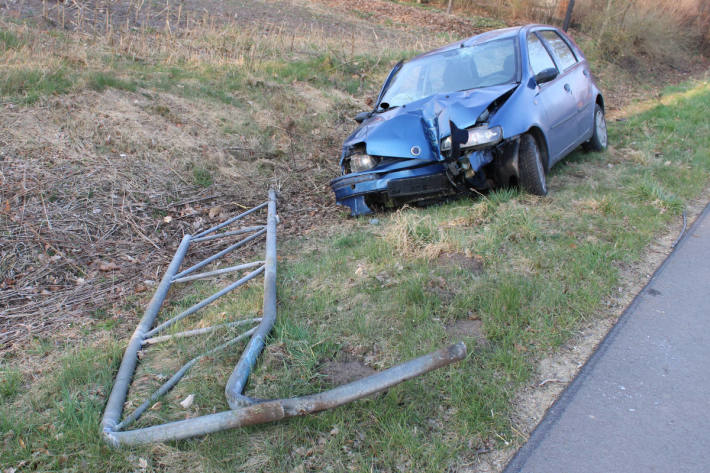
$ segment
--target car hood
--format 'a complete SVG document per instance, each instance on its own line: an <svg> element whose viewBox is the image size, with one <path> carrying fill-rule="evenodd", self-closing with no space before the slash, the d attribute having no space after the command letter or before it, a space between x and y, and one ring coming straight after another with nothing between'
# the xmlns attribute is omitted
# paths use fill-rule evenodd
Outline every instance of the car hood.
<svg viewBox="0 0 710 473"><path fill-rule="evenodd" d="M368 154L376 156L436 160L443 160L439 148L440 140L450 135L450 120L460 129L473 126L480 114L494 101L519 85L513 83L446 94L439 94L381 113L375 114L364 122L344 143L344 152L354 146L364 143Z"/></svg>

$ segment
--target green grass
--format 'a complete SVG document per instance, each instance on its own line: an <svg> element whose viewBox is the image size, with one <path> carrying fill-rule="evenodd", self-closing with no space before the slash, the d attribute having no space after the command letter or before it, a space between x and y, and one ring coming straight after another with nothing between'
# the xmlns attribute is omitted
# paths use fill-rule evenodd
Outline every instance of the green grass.
<svg viewBox="0 0 710 473"><path fill-rule="evenodd" d="M67 93L72 90L74 79L73 74L61 68L53 71L46 71L35 69L22 69L6 70L0 74L0 96L3 96L15 99L21 103L31 104L43 97L54 95Z"/></svg>
<svg viewBox="0 0 710 473"><path fill-rule="evenodd" d="M4 401L12 400L21 390L23 379L22 375L17 369L6 369L0 365L0 398Z"/></svg>
<svg viewBox="0 0 710 473"><path fill-rule="evenodd" d="M98 72L93 72L87 78L87 86L92 89L98 91L103 91L108 88L112 88L120 90L125 90L135 92L137 87L135 82L123 80L117 77L114 73Z"/></svg>
<svg viewBox="0 0 710 473"><path fill-rule="evenodd" d="M201 167L197 167L193 169L193 179L196 186L203 187L208 187L213 184L213 179L211 173L206 169Z"/></svg>
<svg viewBox="0 0 710 473"><path fill-rule="evenodd" d="M10 31L0 29L0 50L15 49L19 47L23 44L22 40Z"/></svg>

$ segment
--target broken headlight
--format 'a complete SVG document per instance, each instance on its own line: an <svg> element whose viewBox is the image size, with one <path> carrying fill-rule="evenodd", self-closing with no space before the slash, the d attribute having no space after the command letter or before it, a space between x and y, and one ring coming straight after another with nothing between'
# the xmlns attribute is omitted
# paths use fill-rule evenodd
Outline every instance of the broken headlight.
<svg viewBox="0 0 710 473"><path fill-rule="evenodd" d="M353 173L362 172L370 169L374 167L378 164L379 160L378 158L365 154L353 154L350 158L350 171Z"/></svg>
<svg viewBox="0 0 710 473"><path fill-rule="evenodd" d="M462 148L466 148L487 146L496 144L502 140L502 128L498 126L490 128L486 126L481 126L479 127L471 128L467 130L468 134L467 141L459 146ZM443 139L440 146L442 151L447 151L451 150L451 138L450 136Z"/></svg>

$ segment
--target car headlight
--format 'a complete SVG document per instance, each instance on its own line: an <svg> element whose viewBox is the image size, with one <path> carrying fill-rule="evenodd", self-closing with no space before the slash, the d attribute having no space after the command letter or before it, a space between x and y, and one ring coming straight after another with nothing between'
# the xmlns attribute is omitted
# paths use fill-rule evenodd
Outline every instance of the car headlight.
<svg viewBox="0 0 710 473"><path fill-rule="evenodd" d="M355 154L350 157L350 168L351 172L355 173L365 171L370 169L376 166L378 162L377 158L371 156L366 154Z"/></svg>
<svg viewBox="0 0 710 473"><path fill-rule="evenodd" d="M466 148L477 147L496 144L502 140L502 128L498 126L490 128L484 126L468 129L468 137L466 142L460 145L461 148ZM440 146L442 151L447 151L451 149L451 137L446 137L441 142Z"/></svg>
<svg viewBox="0 0 710 473"><path fill-rule="evenodd" d="M441 141L440 148L443 151L449 151L451 148L451 138L450 136L445 138Z"/></svg>

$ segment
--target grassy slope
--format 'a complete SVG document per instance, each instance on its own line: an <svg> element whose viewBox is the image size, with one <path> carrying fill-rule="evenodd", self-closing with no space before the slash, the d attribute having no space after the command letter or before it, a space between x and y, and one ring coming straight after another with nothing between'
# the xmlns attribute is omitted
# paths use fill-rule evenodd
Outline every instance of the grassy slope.
<svg viewBox="0 0 710 473"><path fill-rule="evenodd" d="M554 169L550 177L551 197L543 199L505 190L474 200L464 199L428 209L409 209L380 217L377 226L365 218L280 243L279 320L270 344L250 382L250 395L269 397L303 394L330 387L321 370L324 361L355 359L375 369L386 367L458 339L451 329L460 320L480 320L483 335L473 332L463 336L471 351L466 361L403 384L382 395L312 417L218 434L174 444L116 451L104 446L97 433L101 412L123 349L126 333L111 323L96 323L86 331L87 342L77 344L37 338L24 351L31 365L19 358L4 358L0 367L0 466L73 471L159 471L235 469L241 471L440 471L468 464L476 450L513 437L508 413L513 392L531 375L536 358L560 345L581 322L595 319L598 309L617 287L620 265L639 259L648 243L707 183L710 172L710 132L706 118L710 102L710 87L706 81L668 90L663 99L624 122L610 123L610 140L615 148L604 155L576 153ZM352 76L372 68L381 75L393 57L406 52L403 48L347 55L348 44L329 42L330 53L305 40L296 47L303 57L291 57L275 44L259 43L266 61L253 62L246 68L219 58L201 58L190 53L218 41L236 46L225 57L239 56L247 36L235 31L201 39L189 38L179 58L164 53L171 46L162 44L148 60L134 61L129 53L98 54L110 46L102 42L57 63L37 52L42 47L32 35L14 31L0 35L6 62L18 67L3 70L2 94L19 104L40 101L48 94L111 88L152 94L169 93L191 100L244 110L248 100L277 110L275 121L299 112L299 98L288 86L305 82L333 94L370 92L377 81L365 82ZM237 358L227 353L206 361L140 422L144 424L186 416L175 404L191 392L197 395L189 416L225 409L221 385ZM158 348L144 359L129 403L139 399L179 362L201 348L182 343ZM219 319L221 312L254 314L260 308L260 290L255 286L209 309L207 318ZM293 133L306 136L318 123L338 121L342 108L297 121ZM174 311L193 302L212 287L206 285L173 304ZM264 142L287 135L262 132L255 137ZM229 126L223 133L246 133L244 123ZM12 52L26 53L32 47L34 64Z"/></svg>
<svg viewBox="0 0 710 473"><path fill-rule="evenodd" d="M438 471L465 462L473 450L497 438L510 439L511 431L507 415L512 392L530 375L536 355L556 348L582 320L591 320L618 283L619 265L637 260L655 233L679 214L685 202L700 194L710 174L710 131L705 116L710 105L710 84L698 82L668 91L661 103L609 128L616 149L604 155L577 153L555 169L550 178L551 198L541 199L505 190L474 201L465 199L424 210L409 209L382 218L378 226L360 219L344 230L282 244L279 288L280 314L270 350L251 379L254 395L279 396L301 394L327 387L317 367L342 352L360 353L370 366L384 367L449 342L446 327L460 319L481 319L487 342L477 345L474 337L466 339L472 352L464 362L406 383L380 396L308 418L218 434L170 445L112 453L97 437L96 428L111 376L107 366L116 366L122 344L114 342L102 347L67 348L59 369L30 383L9 366L3 368L2 465L16 465L24 460L45 469L58 468L99 471L131 469L141 457L148 460L149 470L194 465L210 470L288 471L302 463L315 470L393 471L399 468ZM215 359L168 396L164 404L172 405L190 392L197 393L195 414L223 407L219 378L236 360L227 356ZM480 272L422 257L442 251L481 258ZM243 312L258 308L258 288L213 309ZM151 416L153 420L174 415L167 411Z"/></svg>

